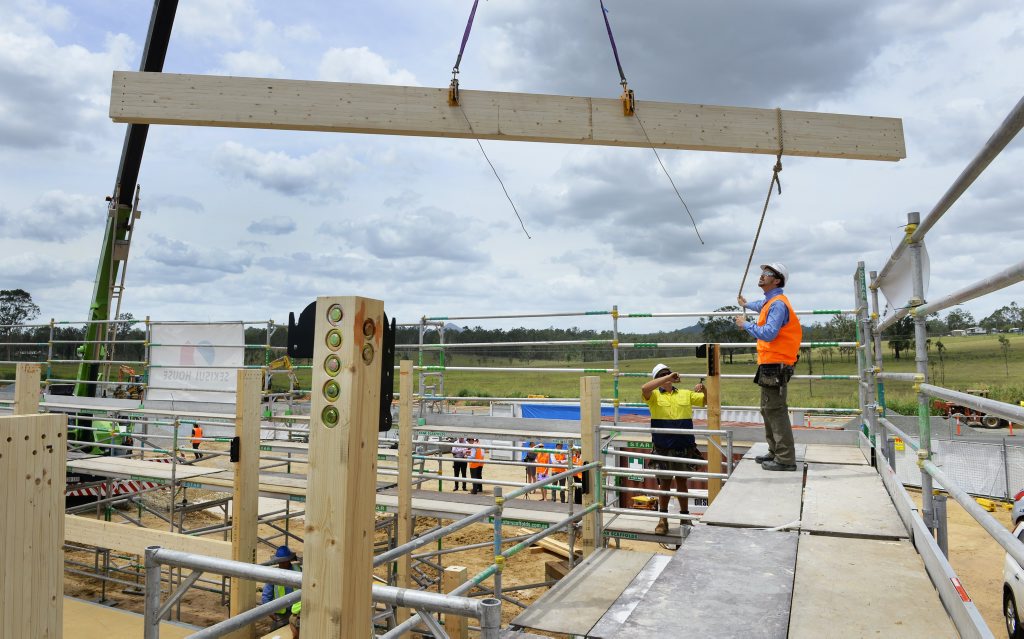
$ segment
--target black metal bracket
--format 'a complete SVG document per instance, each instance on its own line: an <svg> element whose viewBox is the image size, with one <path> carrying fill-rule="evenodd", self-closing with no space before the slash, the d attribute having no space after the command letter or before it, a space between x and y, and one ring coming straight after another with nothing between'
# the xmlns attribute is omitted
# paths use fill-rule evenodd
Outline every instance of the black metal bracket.
<svg viewBox="0 0 1024 639"><path fill-rule="evenodd" d="M708 376L718 376L719 372L717 368L717 363L713 355L714 349L712 348L713 344L702 344L696 348L695 354L697 358L706 358L707 362L707 366Z"/></svg>
<svg viewBox="0 0 1024 639"><path fill-rule="evenodd" d="M386 432L392 428L391 404L394 396L394 378L396 319L389 321L385 312L380 355L381 359L380 392L380 413L378 427L378 432ZM301 311L297 323L294 313L289 313L287 344L287 354L294 358L312 358L314 350L314 338L316 318L316 303L314 300Z"/></svg>

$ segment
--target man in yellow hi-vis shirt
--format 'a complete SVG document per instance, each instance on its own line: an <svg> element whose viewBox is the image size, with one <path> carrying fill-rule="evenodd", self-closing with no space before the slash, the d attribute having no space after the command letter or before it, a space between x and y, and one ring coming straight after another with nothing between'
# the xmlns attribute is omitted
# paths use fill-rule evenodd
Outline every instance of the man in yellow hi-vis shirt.
<svg viewBox="0 0 1024 639"><path fill-rule="evenodd" d="M684 472L693 471L694 465L689 460L699 460L703 459L696 445L694 436L682 434L659 434L656 429L693 429L692 406L705 406L705 386L697 383L693 391L676 389L672 384L680 380L679 376L671 371L667 365L658 363L652 371L652 379L642 386L642 395L651 412L653 454L661 456L679 458L679 461L655 460L652 465L656 470ZM674 479L677 492L687 492L686 476L658 476L659 490L670 491ZM663 516L655 529L655 534L663 535L668 533L668 521ZM668 513L669 495L659 495L659 512ZM686 497L679 496L680 514L688 514L688 502Z"/></svg>

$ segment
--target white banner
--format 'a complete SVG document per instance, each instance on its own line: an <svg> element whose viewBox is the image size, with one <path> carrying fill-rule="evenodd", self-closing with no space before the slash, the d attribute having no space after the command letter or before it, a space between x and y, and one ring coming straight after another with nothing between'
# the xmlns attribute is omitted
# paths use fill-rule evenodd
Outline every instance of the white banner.
<svg viewBox="0 0 1024 639"><path fill-rule="evenodd" d="M153 322L151 327L150 369L146 399L156 401L234 403L237 380L236 369L244 366L244 327L242 323L194 324L175 323L163 324Z"/></svg>
<svg viewBox="0 0 1024 639"><path fill-rule="evenodd" d="M908 302L913 295L913 272L911 262L911 254L909 250L905 250L893 266L879 287L887 301L881 319L885 319L897 310L908 306ZM921 242L921 256L923 280L923 296L926 301L930 282L930 259L924 242Z"/></svg>

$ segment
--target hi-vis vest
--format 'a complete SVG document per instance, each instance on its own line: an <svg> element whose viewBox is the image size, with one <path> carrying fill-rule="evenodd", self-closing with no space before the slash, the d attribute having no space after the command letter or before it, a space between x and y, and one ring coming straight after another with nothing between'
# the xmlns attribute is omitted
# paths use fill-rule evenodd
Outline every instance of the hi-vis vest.
<svg viewBox="0 0 1024 639"><path fill-rule="evenodd" d="M762 327L766 323L769 309L772 303L781 302L787 307L789 315L789 321L780 328L779 332L775 339L769 342L758 339L757 344L758 364L769 364L780 363L790 365L796 364L802 337L802 329L796 314L785 295L777 295L766 302L762 307L758 318L757 325Z"/></svg>
<svg viewBox="0 0 1024 639"><path fill-rule="evenodd" d="M468 463L469 468L479 468L483 466L484 455L482 448L474 448L471 459L473 459Z"/></svg>

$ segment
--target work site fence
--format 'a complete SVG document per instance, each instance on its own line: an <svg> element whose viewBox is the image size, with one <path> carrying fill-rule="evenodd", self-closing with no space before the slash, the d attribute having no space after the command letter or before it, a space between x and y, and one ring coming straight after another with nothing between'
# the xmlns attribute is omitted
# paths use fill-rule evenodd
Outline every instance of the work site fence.
<svg viewBox="0 0 1024 639"><path fill-rule="evenodd" d="M961 424L961 435L956 434L954 420L933 416L931 420L932 426L932 455L936 462L964 491L977 496L1009 501L1024 488L1024 441L1016 442L1016 438L1024 440L1024 432L1019 436L980 441L964 438L971 436L971 428ZM896 461L895 471L903 485L921 488L920 470L917 464L917 452L919 445L917 417L900 416L889 413L886 419L906 434L907 440L897 436L898 441L892 443Z"/></svg>
<svg viewBox="0 0 1024 639"><path fill-rule="evenodd" d="M158 346L190 346L186 344L153 344L152 327L158 324L194 324L229 323L242 324L244 331L244 367L264 369L266 394L272 396L270 380L275 376L287 376L288 390L278 393L285 398L300 392L290 364L281 359L287 349L280 327L272 320L229 322L162 322L144 318L89 321L60 321L53 319L46 323L0 324L0 380L13 378L14 366L20 363L37 363L43 366L41 378L45 391L69 396L75 385L94 387L93 396L129 399L141 399L150 386L151 348ZM103 339L85 340L87 326L101 324ZM100 369L95 379L85 379L80 369L84 365L96 365ZM92 359L85 356L89 351L95 354ZM5 367L10 367L7 374L2 373ZM74 394L82 395L81 389Z"/></svg>
<svg viewBox="0 0 1024 639"><path fill-rule="evenodd" d="M613 407L613 422L619 423L620 407L643 405L621 401L620 378L650 378L648 373L623 371L621 366L627 359L625 354L642 352L644 357L678 356L703 346L706 342L620 342L620 322L627 320L642 320L658 318L683 318L702 319L731 318L742 311L640 312L621 312L615 304L610 310L575 311L552 313L524 313L516 314L424 316L417 324L401 324L401 328L418 328L418 342L414 344L396 344L396 351L415 354L419 396L426 400L423 406L428 410L443 412L445 403L452 401L516 401L517 398L470 398L445 392L445 372L510 373L563 373L578 376L599 374L612 375L611 397L601 399ZM446 341L447 323L455 321L596 317L610 318L610 338L573 340L548 340L505 342L460 342ZM612 367L559 367L453 366L448 363L449 352L486 349L528 349L536 359L545 352L575 347L599 349L599 358L612 361ZM801 344L802 349L836 348L853 352L858 343L851 341L808 341ZM818 309L795 311L799 316L824 316L855 315L855 310ZM857 381L858 375L829 375L797 374L792 379ZM719 343L722 350L753 353L756 345L754 341ZM724 379L754 379L752 374L721 374ZM698 380L706 375L699 373L680 373L680 377ZM437 333L437 343L428 343L426 337L431 330ZM427 355L436 355L437 364L427 364Z"/></svg>
<svg viewBox="0 0 1024 639"><path fill-rule="evenodd" d="M904 236L880 273L867 273L863 262L859 263L852 280L857 317L859 392L864 423L875 448L883 481L887 481L889 471L880 467L887 462L899 474L911 475L914 471L905 469L908 452L912 449L922 500L920 512L909 506L901 485L887 485L908 528L920 527L927 535L929 544L915 535L913 539L945 606L961 636L992 636L973 603L958 589L950 589L950 581L960 584L944 556L949 554L944 496L935 496L937 486L957 501L1017 563L1024 566L1024 545L971 497L972 489L1009 495L1023 476L1021 448L1005 444L987 446L980 442L940 441L933 437L930 410L933 400L946 401L1017 424L1024 424L1024 408L929 384L926 316L1024 281L1024 261L958 290L928 301L925 296L923 241L926 234L966 191L1024 126L1024 101L1023 97L923 220L918 212L908 213ZM913 318L916 374L884 373L882 332L907 315ZM905 430L886 415L885 383L912 383L917 394L917 428ZM889 304L897 310L888 318L880 319L878 293L907 263L903 254L909 255L909 270L912 289L908 299L890 299ZM897 444L902 444L905 450L897 452ZM1014 625L1019 623L1014 610Z"/></svg>

